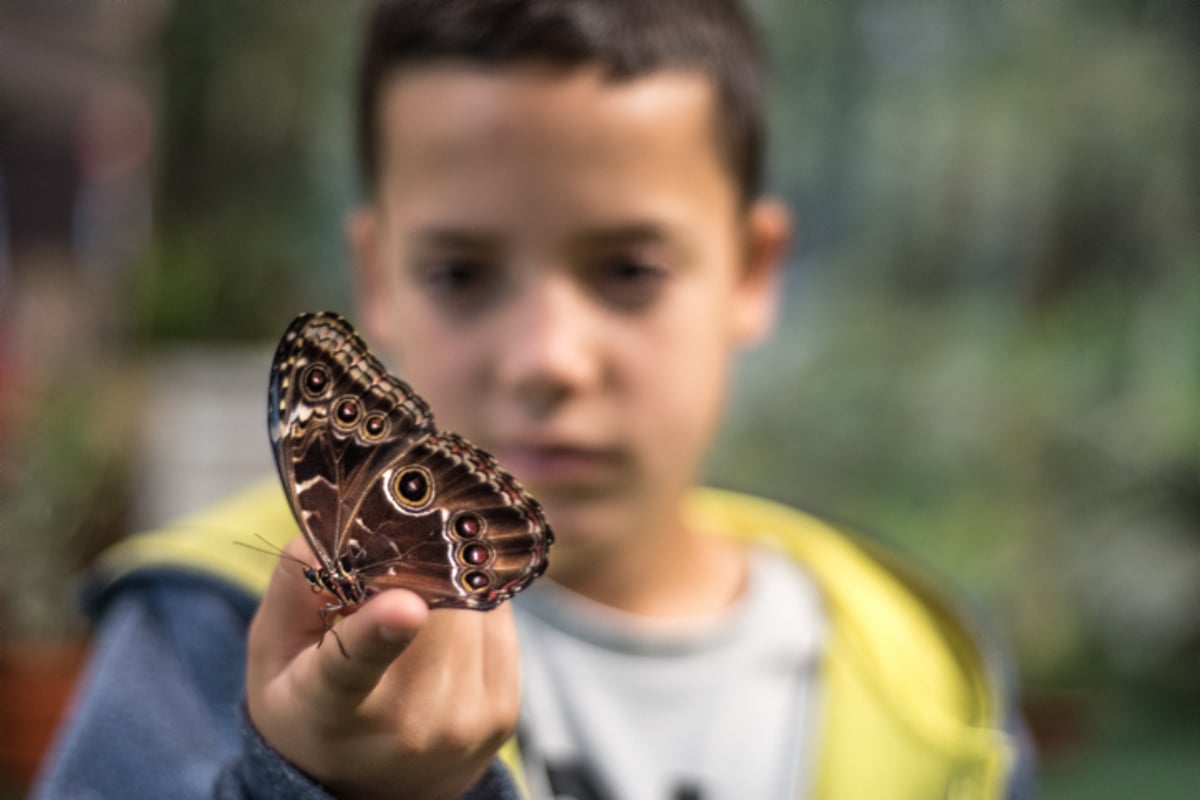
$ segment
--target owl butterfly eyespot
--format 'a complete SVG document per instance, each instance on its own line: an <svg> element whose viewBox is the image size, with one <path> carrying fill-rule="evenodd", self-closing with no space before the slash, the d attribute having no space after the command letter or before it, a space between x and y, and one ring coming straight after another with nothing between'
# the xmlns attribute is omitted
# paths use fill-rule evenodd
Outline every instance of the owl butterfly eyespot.
<svg viewBox="0 0 1200 800"><path fill-rule="evenodd" d="M287 328L274 355L269 382L268 424L276 465L291 508L319 566L304 571L311 585L334 596L321 616L352 608L384 588L403 587L419 593L430 606L489 610L517 593L545 571L553 535L539 503L487 453L454 433L437 430L430 407L406 383L388 372L347 322L335 313L300 314Z"/></svg>

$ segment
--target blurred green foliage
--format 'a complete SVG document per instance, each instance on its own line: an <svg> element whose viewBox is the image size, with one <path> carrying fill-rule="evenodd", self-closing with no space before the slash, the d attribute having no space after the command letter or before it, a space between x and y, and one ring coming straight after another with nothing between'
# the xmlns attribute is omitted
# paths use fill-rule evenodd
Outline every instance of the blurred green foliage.
<svg viewBox="0 0 1200 800"><path fill-rule="evenodd" d="M93 370L81 370L52 383L38 393L37 400L5 434L0 474L0 628L6 637L49 639L77 635L85 629L74 579L84 568L126 532L131 497L129 479L135 441L129 407L135 392L124 371L97 364Z"/></svg>
<svg viewBox="0 0 1200 800"><path fill-rule="evenodd" d="M352 106L348 91L361 2L297 4L285 14L269 3L177 3L161 36L159 113L162 132L154 204L156 218L152 244L130 278L132 332L142 339L247 340L270 336L301 308L344 307L348 296L340 247L340 218L354 192L349 125Z"/></svg>

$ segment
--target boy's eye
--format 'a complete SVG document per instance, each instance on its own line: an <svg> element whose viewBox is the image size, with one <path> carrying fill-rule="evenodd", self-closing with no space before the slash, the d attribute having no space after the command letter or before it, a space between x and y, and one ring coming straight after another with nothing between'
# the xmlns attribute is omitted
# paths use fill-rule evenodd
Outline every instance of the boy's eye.
<svg viewBox="0 0 1200 800"><path fill-rule="evenodd" d="M491 292L494 272L484 260L469 256L450 256L430 260L420 270L421 280L427 291L441 303L461 309L473 308L486 300Z"/></svg>
<svg viewBox="0 0 1200 800"><path fill-rule="evenodd" d="M664 288L670 274L667 268L653 260L632 254L626 254L605 259L600 262L594 272L594 281L597 291L608 301L619 307L631 310L641 309L656 299Z"/></svg>
<svg viewBox="0 0 1200 800"><path fill-rule="evenodd" d="M432 286L451 291L462 289L478 281L481 277L482 267L478 261L473 259L459 257L439 260L429 265L426 270L425 275L427 283Z"/></svg>

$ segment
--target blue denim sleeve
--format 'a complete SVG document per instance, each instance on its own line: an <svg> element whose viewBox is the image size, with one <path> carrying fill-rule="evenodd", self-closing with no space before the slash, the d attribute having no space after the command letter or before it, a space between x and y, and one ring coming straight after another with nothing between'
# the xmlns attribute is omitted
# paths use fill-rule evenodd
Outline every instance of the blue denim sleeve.
<svg viewBox="0 0 1200 800"><path fill-rule="evenodd" d="M225 585L189 574L157 573L130 578L105 593L95 633L91 662L32 793L33 798L97 798L197 800L272 800L276 798L327 800L330 795L271 749L252 728L244 712L245 637L256 600ZM501 764L497 760L468 796L474 800L519 798L517 790Z"/></svg>
<svg viewBox="0 0 1200 800"><path fill-rule="evenodd" d="M218 777L240 754L236 712L244 691L245 634L255 601L223 585L182 574L158 573L128 578L104 594L95 629L91 660L33 793L34 798L212 798Z"/></svg>

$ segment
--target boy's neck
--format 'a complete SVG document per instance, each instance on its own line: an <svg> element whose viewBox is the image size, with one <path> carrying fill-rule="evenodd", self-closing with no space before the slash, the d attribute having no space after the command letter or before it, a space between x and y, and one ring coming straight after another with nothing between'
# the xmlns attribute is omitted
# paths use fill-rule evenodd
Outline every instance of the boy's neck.
<svg viewBox="0 0 1200 800"><path fill-rule="evenodd" d="M653 534L638 537L636 546L596 548L571 560L575 566L557 570L551 569L550 577L558 584L595 602L629 613L662 618L702 617L721 612L737 600L747 583L748 557L744 546L728 538L688 529L674 513Z"/></svg>

